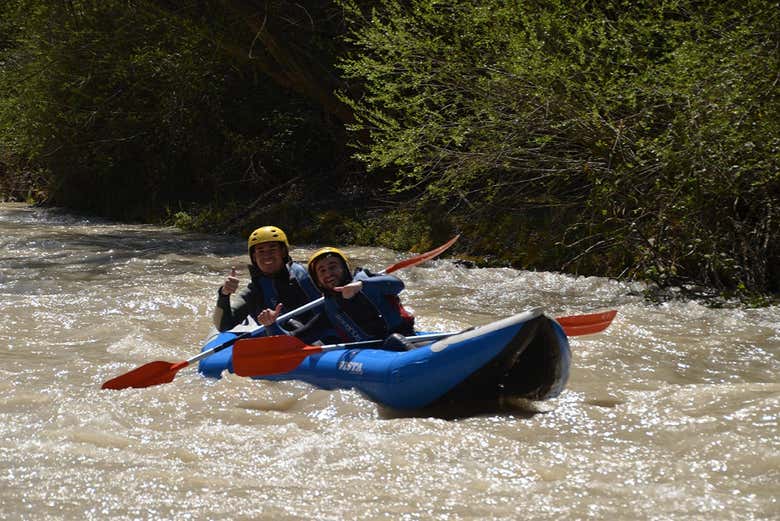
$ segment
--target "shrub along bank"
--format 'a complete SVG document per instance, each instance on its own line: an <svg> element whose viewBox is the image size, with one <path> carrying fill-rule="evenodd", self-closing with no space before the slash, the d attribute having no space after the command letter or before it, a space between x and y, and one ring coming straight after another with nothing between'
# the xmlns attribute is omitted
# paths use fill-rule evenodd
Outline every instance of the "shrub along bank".
<svg viewBox="0 0 780 521"><path fill-rule="evenodd" d="M747 299L780 292L778 205L780 201L777 2L583 2L458 2L410 1L261 3L251 0L199 3L196 9L162 1L49 2L9 0L0 7L0 151L2 191L115 218L177 221L180 225L240 234L267 221L296 228L301 239L426 248L457 230L463 233L458 253L480 262L648 280L662 287L705 287Z"/></svg>

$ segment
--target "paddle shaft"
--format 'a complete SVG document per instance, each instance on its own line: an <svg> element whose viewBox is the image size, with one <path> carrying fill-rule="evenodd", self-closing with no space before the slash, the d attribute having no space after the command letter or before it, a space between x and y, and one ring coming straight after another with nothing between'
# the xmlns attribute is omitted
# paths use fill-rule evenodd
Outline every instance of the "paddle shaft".
<svg viewBox="0 0 780 521"><path fill-rule="evenodd" d="M617 311L604 312L606 313L557 317L555 320L559 322L567 336L580 336L592 333L589 332L582 332L571 326L567 323L574 321L580 322L585 326L585 321L590 320L591 323L602 330L606 328L614 317ZM344 343L339 343L317 346L322 352L342 349L371 347L372 346L381 345L385 342L384 338L383 339L369 340ZM443 332L441 333L428 333L403 337L408 341L413 342L420 342L438 340L459 334L455 332ZM609 318L602 319L605 316ZM597 317L599 321L596 324Z"/></svg>
<svg viewBox="0 0 780 521"><path fill-rule="evenodd" d="M588 314L557 317L555 319L564 331L567 336L581 336L591 334L602 331L608 327L617 313L616 309L607 312ZM360 348L383 344L385 339L377 339L375 340L369 340L345 343L330 344L322 346L317 346L323 351L327 351L352 348ZM404 337L407 341L418 342L437 340L458 334L454 332L447 333L429 333Z"/></svg>
<svg viewBox="0 0 780 521"><path fill-rule="evenodd" d="M385 339L378 339L376 340L369 340L346 343L329 344L322 346L318 346L319 350L326 351L355 348L364 348L374 346L384 345ZM454 332L450 332L446 333L432 333L408 336L404 337L407 341L414 342L422 342L442 339L457 334Z"/></svg>
<svg viewBox="0 0 780 521"><path fill-rule="evenodd" d="M380 339L323 345L308 345L296 337L285 335L240 340L235 345L232 359L234 372L240 376L259 376L286 373L294 370L305 358L318 353L339 350L368 348L376 346L381 348L386 340ZM555 320L561 328L566 336L574 336L590 334L602 331L610 324L616 313L616 309L608 312L560 317ZM433 333L405 337L407 341L414 342L433 341L459 334L457 333ZM541 316L541 309L537 311L536 316Z"/></svg>
<svg viewBox="0 0 780 521"><path fill-rule="evenodd" d="M240 376L250 376L285 373L294 370L304 359L313 354L329 351L377 347L381 348L386 340L380 339L325 345L308 345L296 337L285 335L277 336L246 339L236 342L233 352L233 371ZM428 342L451 336L458 333L430 333L405 337L408 342Z"/></svg>

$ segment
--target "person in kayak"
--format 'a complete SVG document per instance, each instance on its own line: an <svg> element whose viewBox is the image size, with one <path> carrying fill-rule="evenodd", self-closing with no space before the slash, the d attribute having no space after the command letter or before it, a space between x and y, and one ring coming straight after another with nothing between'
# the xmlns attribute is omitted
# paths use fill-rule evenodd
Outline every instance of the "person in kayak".
<svg viewBox="0 0 780 521"><path fill-rule="evenodd" d="M394 275L375 275L364 269L359 268L351 276L349 262L345 254L337 248L327 247L315 252L309 259L308 270L311 278L324 294L324 312L331 324L339 341L346 342L381 339L385 339L384 349L407 350L415 347L403 337L414 334L414 317L402 306L398 295L404 288L404 283Z"/></svg>
<svg viewBox="0 0 780 521"><path fill-rule="evenodd" d="M249 271L251 280L245 289L238 293L239 279L234 267L218 290L217 302L213 317L214 324L220 332L228 330L243 322L249 315L267 328L266 334L279 334L288 332L279 330L275 323L276 318L281 314L294 310L320 297L320 292L311 279L305 267L299 263L293 262L289 254L289 243L286 235L280 228L273 226L264 226L253 231L248 238L248 251L250 259ZM307 332L321 327L322 313L306 312L284 324L285 329L302 338L308 338Z"/></svg>

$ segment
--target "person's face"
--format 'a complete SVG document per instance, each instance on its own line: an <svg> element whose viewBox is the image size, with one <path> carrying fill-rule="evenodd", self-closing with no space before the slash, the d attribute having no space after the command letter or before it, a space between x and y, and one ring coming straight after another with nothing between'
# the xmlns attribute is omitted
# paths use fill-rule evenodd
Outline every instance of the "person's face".
<svg viewBox="0 0 780 521"><path fill-rule="evenodd" d="M326 289L331 290L335 287L340 285L344 277L344 271L343 264L338 258L330 256L318 261L315 266L315 271L319 284Z"/></svg>
<svg viewBox="0 0 780 521"><path fill-rule="evenodd" d="M277 242L267 242L254 246L252 256L254 262L263 273L267 275L271 275L281 270L284 265L284 249L281 243Z"/></svg>

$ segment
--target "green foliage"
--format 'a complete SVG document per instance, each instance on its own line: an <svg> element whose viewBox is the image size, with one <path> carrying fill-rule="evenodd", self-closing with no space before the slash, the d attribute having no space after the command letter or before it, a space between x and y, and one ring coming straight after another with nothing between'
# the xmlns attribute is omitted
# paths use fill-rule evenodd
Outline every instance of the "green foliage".
<svg viewBox="0 0 780 521"><path fill-rule="evenodd" d="M217 206L210 204L203 206L199 206L191 205L188 210L181 210L174 212L170 209L166 209L166 217L163 221L165 224L189 231L207 231L214 230L216 224L226 222L233 214L237 209L230 204Z"/></svg>
<svg viewBox="0 0 780 521"><path fill-rule="evenodd" d="M383 0L369 9L358 3L346 5L354 52L340 64L347 78L364 86L360 96L344 95L359 121L352 129L370 133L372 139L358 149L357 156L374 172L395 172L395 190L424 195L422 201L436 201L450 208L452 219L480 229L480 237L498 241L511 221L530 228L514 234L521 265L644 278L666 285L702 283L725 289L753 291L780 290L777 213L780 192L777 82L778 68L777 2L703 3L681 0L665 2L512 2L495 0L481 3ZM542 243L530 237L539 220L527 217L544 210ZM555 241L568 260L557 261L533 251L555 251Z"/></svg>
<svg viewBox="0 0 780 521"><path fill-rule="evenodd" d="M736 2L585 0L450 2L426 0L264 2L261 17L255 0L209 1L187 4L157 0L54 1L6 0L0 4L0 192L118 218L162 218L186 228L244 231L264 222L296 223L304 240L353 242L422 250L461 230L460 251L488 261L516 266L648 279L661 286L714 287L752 303L762 301L761 293L780 291L780 160L778 3L755 0ZM348 144L341 123L351 122L352 142ZM347 144L353 145L358 165L347 159Z"/></svg>
<svg viewBox="0 0 780 521"><path fill-rule="evenodd" d="M197 20L181 16L173 17L150 1L54 2L10 0L0 7L1 30L0 59L0 146L11 156L45 171L44 187L51 203L114 217L144 219L164 217L164 208L171 205L253 199L265 189L305 172L318 171L333 158L332 136L326 131L318 108L257 75L248 60L234 59L222 52L218 38L204 30Z"/></svg>
<svg viewBox="0 0 780 521"><path fill-rule="evenodd" d="M187 154L192 141L187 131L201 116L191 102L207 79L199 77L192 61L197 59L196 42L184 40L184 51L176 54L171 52L181 34L167 34L162 20L146 19L138 26L132 9L117 1L94 4L41 3L18 0L9 15L18 22L19 33L14 51L8 55L8 74L3 76L1 124L3 142L12 152L44 167L49 173L48 188L55 203L104 213L110 207L122 208L171 190L179 183L174 162Z"/></svg>

